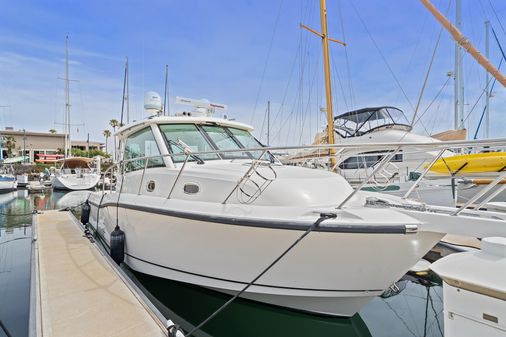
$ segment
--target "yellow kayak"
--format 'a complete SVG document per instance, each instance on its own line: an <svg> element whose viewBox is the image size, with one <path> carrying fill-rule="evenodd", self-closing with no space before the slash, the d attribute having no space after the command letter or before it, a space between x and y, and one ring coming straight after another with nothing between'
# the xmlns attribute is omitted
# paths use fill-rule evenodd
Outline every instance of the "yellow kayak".
<svg viewBox="0 0 506 337"><path fill-rule="evenodd" d="M442 158L436 161L436 163L431 167L430 171L443 174L466 173L479 173L500 172L506 169L506 152L487 152L485 153L465 154Z"/></svg>

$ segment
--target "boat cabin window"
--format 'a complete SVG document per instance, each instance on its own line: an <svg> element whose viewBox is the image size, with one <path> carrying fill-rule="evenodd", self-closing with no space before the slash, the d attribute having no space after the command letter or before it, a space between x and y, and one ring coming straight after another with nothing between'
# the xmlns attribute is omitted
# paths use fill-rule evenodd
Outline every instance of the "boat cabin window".
<svg viewBox="0 0 506 337"><path fill-rule="evenodd" d="M234 150L244 148L240 146L240 145L226 130L224 127L213 125L205 125L201 127L205 132L205 133L211 140L217 149L224 150ZM219 154L225 159L247 159L251 158L250 154L246 152L227 152Z"/></svg>
<svg viewBox="0 0 506 337"><path fill-rule="evenodd" d="M258 148L265 147L260 142L247 131L245 130L234 128L229 127L228 129L237 141L245 148ZM274 159L270 153L265 153L261 159L264 160L268 160L272 161ZM261 151L254 151L249 153L251 153L255 159L258 159L261 154Z"/></svg>
<svg viewBox="0 0 506 337"><path fill-rule="evenodd" d="M124 160L127 160L125 168L127 172L144 169L147 159L147 168L164 166L164 163L150 127L145 128L136 132L128 137L125 144ZM146 159L129 160L142 157L155 157Z"/></svg>
<svg viewBox="0 0 506 337"><path fill-rule="evenodd" d="M164 124L160 125L160 129L167 141L169 151L174 154L183 153L182 149L173 143L177 142L178 139L188 145L193 152L202 152L213 151L215 150L200 131L195 124ZM197 156L203 160L208 160L219 159L218 154L206 154L200 155ZM185 161L186 155L182 155L172 156L173 162L180 162ZM197 160L194 158L189 156L188 161L192 161Z"/></svg>
<svg viewBox="0 0 506 337"><path fill-rule="evenodd" d="M367 108L354 111L348 112L336 117L334 120L334 129L337 134L343 138L355 137L364 135L365 134L381 127L391 127L395 126L398 130L400 128L409 131L411 128L407 119L402 111L396 108L390 107L382 107L380 108Z"/></svg>
<svg viewBox="0 0 506 337"><path fill-rule="evenodd" d="M364 154L348 158L342 162L339 166L340 169L360 169L373 167L383 159L384 155L377 153L369 155ZM391 160L391 162L402 162L403 158L402 153L397 153Z"/></svg>
<svg viewBox="0 0 506 337"><path fill-rule="evenodd" d="M174 144L179 139L191 148L194 153L201 152L221 150L233 150L247 148L258 148L264 146L254 138L248 131L244 130L216 125L175 124L165 124L159 126L166 139L170 153L178 154L184 152L181 148ZM197 154L197 156L203 160L226 159L247 159L258 158L261 153L254 153L247 151L241 152L225 152L217 154ZM181 162L185 160L186 156L182 154L173 157L173 162ZM267 153L261 158L265 160L273 160L270 154ZM188 160L196 160L190 156Z"/></svg>

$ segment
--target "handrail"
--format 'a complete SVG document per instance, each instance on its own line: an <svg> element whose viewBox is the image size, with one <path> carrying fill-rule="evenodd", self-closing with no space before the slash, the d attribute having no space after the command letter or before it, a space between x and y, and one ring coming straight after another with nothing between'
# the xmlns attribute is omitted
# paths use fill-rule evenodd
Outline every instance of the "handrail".
<svg viewBox="0 0 506 337"><path fill-rule="evenodd" d="M183 164L180 169L176 178L173 184L167 197L167 199L171 199L170 198L175 187L186 165L188 160L191 155L191 154L189 151L186 155L186 157Z"/></svg>
<svg viewBox="0 0 506 337"><path fill-rule="evenodd" d="M488 146L501 146L506 148L506 138L498 138L494 139L465 141L451 141L429 142L418 143L416 142L410 142L370 143L338 144L324 144L312 145L290 146L282 146L262 147L250 148L228 149L223 149L207 151L192 152L191 154L197 156L222 153L251 152L287 150L310 149L352 149L361 149L365 148L372 149L394 149L399 146L403 149L406 148L415 148L419 150L426 148L432 150L436 150L445 147L448 149L457 148L470 148ZM182 153L168 153L152 156L145 156L122 160L123 162L127 162L157 157L167 157L180 156Z"/></svg>
<svg viewBox="0 0 506 337"><path fill-rule="evenodd" d="M426 168L424 171L413 184L405 194L402 198L405 199L408 197L420 182L423 179L433 166L441 157L447 149L443 148L438 154L431 162Z"/></svg>
<svg viewBox="0 0 506 337"><path fill-rule="evenodd" d="M237 189L240 185L246 178L254 169L254 164L255 166L256 162L262 158L266 151L262 151L261 155L260 155L256 161L254 160L253 160L251 165L245 173L238 181L232 190L227 196L223 202L221 203L225 205L228 200Z"/></svg>
<svg viewBox="0 0 506 337"><path fill-rule="evenodd" d="M389 153L389 155L386 155L379 164L364 181L349 194L337 207L337 209L341 209L356 193L370 181L372 177L388 163L389 163L392 158L400 151L401 147L402 146L398 146L395 150Z"/></svg>
<svg viewBox="0 0 506 337"><path fill-rule="evenodd" d="M466 141L449 141L427 142L422 143L408 142L377 143L373 144L367 143L343 144L326 144L294 146L279 146L252 148L224 149L186 153L186 158L180 169L168 196L169 199L190 157L222 153L247 152L260 152L261 154L258 158L251 161L251 165L223 202L225 204L233 193L254 169L258 161L269 151L310 149L315 150L320 150L333 148L339 151L335 154L326 154L325 157L339 157L345 155L345 150L358 150L362 152L370 150L381 150L383 157L381 161L359 186L343 200L337 208L341 208L386 165L401 150L406 153L406 149L412 149L416 152L420 152L424 150L439 151L421 175L414 183L402 198L407 198L413 191L420 182L428 173L437 160L441 158L446 151L457 148L476 148L488 146L489 147L506 148L506 138L498 138L496 139ZM141 178L140 184L142 185L144 178L145 172L148 167L148 161L153 158L164 158L168 157L181 156L181 153L168 153L152 156L145 156L121 160L122 161L112 164L105 172L103 178L102 190L105 194L105 178L109 173L112 179L115 170L120 170L120 165L126 166L129 162L136 161L146 160ZM472 202L468 202L459 210L455 212L455 215L468 207L492 189L500 180L496 179L491 185L481 191L476 196L472 198ZM506 178L506 173L499 177ZM384 152L386 149L391 151ZM361 154L352 154L356 156ZM138 192L140 193L140 186Z"/></svg>
<svg viewBox="0 0 506 337"><path fill-rule="evenodd" d="M457 215L470 206L480 198L482 197L506 177L506 171L505 171L501 174L495 179L492 182L487 185L479 192L465 203L462 207L455 211L452 215Z"/></svg>

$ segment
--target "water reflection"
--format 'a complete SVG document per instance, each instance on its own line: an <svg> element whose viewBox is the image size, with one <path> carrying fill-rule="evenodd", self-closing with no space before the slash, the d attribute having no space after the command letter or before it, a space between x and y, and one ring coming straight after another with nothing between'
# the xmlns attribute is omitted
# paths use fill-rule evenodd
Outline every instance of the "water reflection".
<svg viewBox="0 0 506 337"><path fill-rule="evenodd" d="M31 234L32 213L33 209L42 210L55 208L57 200L64 194L60 193L29 194L27 190L20 190L16 191L0 194L0 337L7 336L28 336L28 328L30 285L31 250Z"/></svg>
<svg viewBox="0 0 506 337"><path fill-rule="evenodd" d="M208 323L197 336L229 337L244 336L288 336L292 337L305 336L360 337L364 336L382 337L401 337L412 336L437 337L442 336L442 302L441 287L435 283L404 280L405 289L397 295L389 298L377 298L352 318L340 318L312 315L242 299L239 299ZM186 331L202 321L229 299L228 295L200 287L167 280L129 270L127 270L165 316L175 321Z"/></svg>

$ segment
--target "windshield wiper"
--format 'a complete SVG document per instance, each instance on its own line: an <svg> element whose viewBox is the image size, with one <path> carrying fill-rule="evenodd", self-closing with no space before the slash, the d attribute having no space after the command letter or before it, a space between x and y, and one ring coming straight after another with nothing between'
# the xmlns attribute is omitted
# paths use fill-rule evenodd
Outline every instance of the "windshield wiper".
<svg viewBox="0 0 506 337"><path fill-rule="evenodd" d="M180 149L184 154L190 155L193 159L197 161L198 164L203 164L205 163L203 159L198 156L194 154L192 154L192 150L188 145L178 138L176 141L170 140L169 138L168 143L171 145L173 145Z"/></svg>

